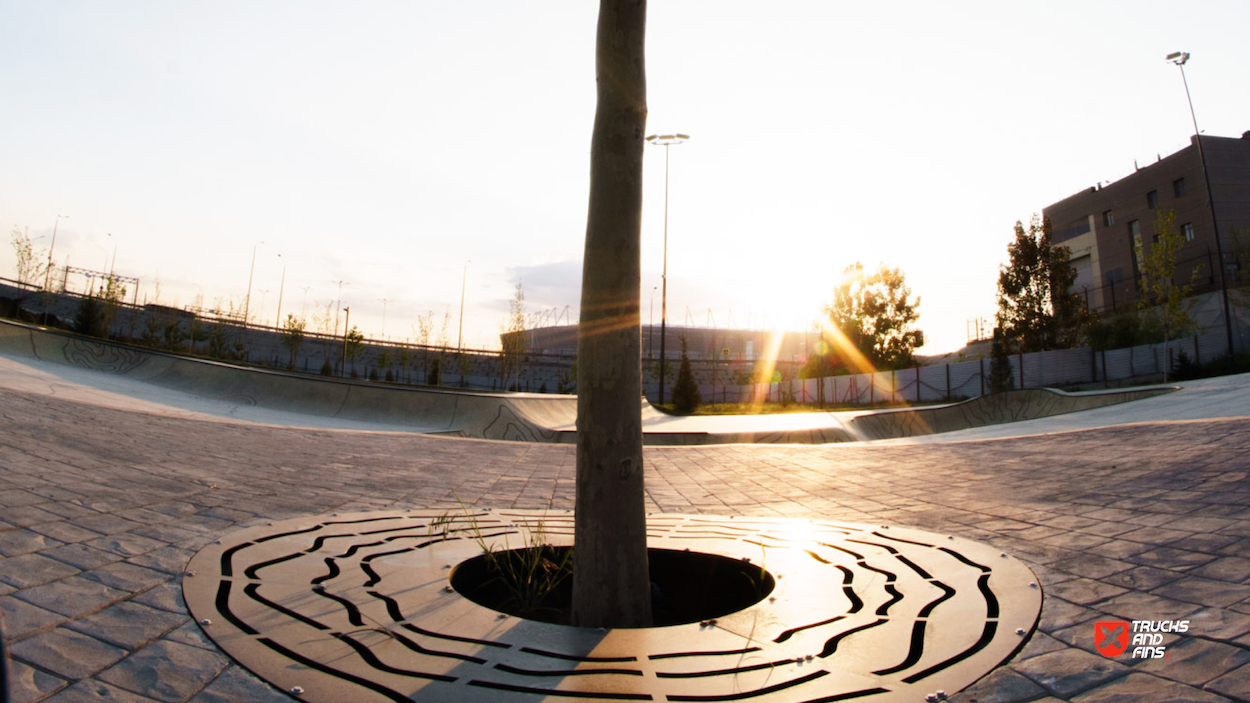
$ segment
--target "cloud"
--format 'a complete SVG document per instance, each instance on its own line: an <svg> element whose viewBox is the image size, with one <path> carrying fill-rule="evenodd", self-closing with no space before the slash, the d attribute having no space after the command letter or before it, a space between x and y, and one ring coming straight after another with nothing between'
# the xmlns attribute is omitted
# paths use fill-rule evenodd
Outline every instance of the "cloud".
<svg viewBox="0 0 1250 703"><path fill-rule="evenodd" d="M558 309L560 316L568 306L570 323L576 323L581 292L582 276L582 260L565 260L538 265L513 267L508 268L508 278L512 285L521 284L524 292L527 312L535 313L546 310ZM501 300L500 309L506 313L509 308L509 300Z"/></svg>

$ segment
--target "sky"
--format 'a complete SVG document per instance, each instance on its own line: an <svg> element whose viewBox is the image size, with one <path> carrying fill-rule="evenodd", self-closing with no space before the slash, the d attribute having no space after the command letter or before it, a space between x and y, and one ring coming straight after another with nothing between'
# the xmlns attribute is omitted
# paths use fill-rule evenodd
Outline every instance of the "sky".
<svg viewBox="0 0 1250 703"><path fill-rule="evenodd" d="M536 325L577 320L595 94L593 58L597 4L588 0L482 0L470 2L148 1L0 0L0 226L27 231L38 249L55 242L55 262L139 278L139 301L210 307L247 304L260 322L295 315L351 307L350 321L372 337L417 341L417 317L429 314L456 344L463 288L463 345L495 349L518 284ZM1067 196L1187 146L1193 130L1180 73L1164 56L1182 49L1199 125L1206 134L1237 137L1249 129L1250 2L1230 1L890 2L659 0L649 3L647 31L648 133L686 133L690 141L668 148L668 316L673 325L804 329L830 299L841 270L855 262L901 269L919 302L926 354L948 352L965 344L969 320L994 316L996 279L1016 222ZM665 201L665 148L646 148L642 242L642 324L660 323ZM0 248L0 277L14 277L14 251Z"/></svg>

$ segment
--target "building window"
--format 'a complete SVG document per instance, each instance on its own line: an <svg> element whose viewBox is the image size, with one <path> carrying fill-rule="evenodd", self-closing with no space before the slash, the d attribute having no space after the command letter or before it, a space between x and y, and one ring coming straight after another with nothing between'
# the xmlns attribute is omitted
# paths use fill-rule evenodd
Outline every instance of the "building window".
<svg viewBox="0 0 1250 703"><path fill-rule="evenodd" d="M1115 224L1114 216L1112 210L1108 210L1103 212L1103 218L1105 226L1111 226Z"/></svg>
<svg viewBox="0 0 1250 703"><path fill-rule="evenodd" d="M1195 238L1195 232L1192 223L1186 223L1181 226L1182 233L1186 242L1192 242Z"/></svg>
<svg viewBox="0 0 1250 703"><path fill-rule="evenodd" d="M1151 209L1157 209L1159 202L1157 190L1152 190L1146 194L1147 203L1147 207Z"/></svg>
<svg viewBox="0 0 1250 703"><path fill-rule="evenodd" d="M1134 279L1140 279L1141 275L1140 268L1140 263L1143 253L1142 248L1143 246L1142 237L1138 220L1134 220L1127 223L1132 244L1132 260L1134 275Z"/></svg>
<svg viewBox="0 0 1250 703"><path fill-rule="evenodd" d="M1173 189L1175 197L1183 197L1186 193L1186 185L1184 177L1173 181Z"/></svg>

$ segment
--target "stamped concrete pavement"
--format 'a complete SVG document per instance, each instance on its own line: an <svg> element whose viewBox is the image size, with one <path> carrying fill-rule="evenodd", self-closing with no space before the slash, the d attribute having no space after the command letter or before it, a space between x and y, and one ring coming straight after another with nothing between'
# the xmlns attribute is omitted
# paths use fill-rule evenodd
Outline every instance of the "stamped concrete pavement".
<svg viewBox="0 0 1250 703"><path fill-rule="evenodd" d="M1046 593L1039 631L1015 658L952 701L1250 701L1250 413L1242 410L1250 380L1243 377L1221 385L1230 404L1209 416L1170 421L1165 411L1120 424L1021 436L905 445L885 443L796 446L729 445L646 449L648 509L666 512L801 517L913 526L990 543L1029 562ZM188 617L179 587L186 562L197 549L232 530L259 522L338 510L455 507L458 499L478 506L567 509L573 507L574 455L572 446L499 442L396 433L301 429L218 421L77 402L70 392L55 397L0 387L0 608L10 655L13 701L290 701L221 654ZM1105 658L1094 648L1096 620L1189 620L1185 635L1166 634L1167 659Z"/></svg>

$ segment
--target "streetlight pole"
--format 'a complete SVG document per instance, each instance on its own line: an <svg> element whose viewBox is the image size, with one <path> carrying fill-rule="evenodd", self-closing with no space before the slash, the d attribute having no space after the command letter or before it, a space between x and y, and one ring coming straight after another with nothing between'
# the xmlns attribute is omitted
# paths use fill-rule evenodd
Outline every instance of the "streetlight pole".
<svg viewBox="0 0 1250 703"><path fill-rule="evenodd" d="M244 328L248 327L250 311L250 295L252 286L256 254L259 246L265 242L259 240L254 246L253 254L249 271L249 280L247 292L245 299L245 307L243 324Z"/></svg>
<svg viewBox="0 0 1250 703"><path fill-rule="evenodd" d="M345 283L343 280L338 280L338 294L335 303L335 318L334 335L337 336L339 316L339 312L341 311L341 294L342 288Z"/></svg>
<svg viewBox="0 0 1250 703"><path fill-rule="evenodd" d="M659 287L657 286L653 286L653 291L650 300L649 331L648 350L649 359L651 354L653 354L653 336L654 302L654 296Z"/></svg>
<svg viewBox="0 0 1250 703"><path fill-rule="evenodd" d="M117 249L117 240L113 238L114 244L114 248L109 268L109 282L111 283L114 272ZM107 236L112 239L111 233L107 233Z"/></svg>
<svg viewBox="0 0 1250 703"><path fill-rule="evenodd" d="M344 323L343 357L343 363L341 375L343 378L347 378L347 358L348 336L348 325L350 318L350 307L342 309L346 313Z"/></svg>
<svg viewBox="0 0 1250 703"><path fill-rule="evenodd" d="M262 318L262 326L268 326L268 321L265 315L265 311L267 296L269 289L258 289L262 294L262 302L260 310L260 314Z"/></svg>
<svg viewBox="0 0 1250 703"><path fill-rule="evenodd" d="M680 144L689 139L689 135L683 134L671 134L667 135L652 135L645 138L647 142L665 147L665 195L664 238L662 280L662 298L661 351L659 361L659 403L664 404L664 383L666 359L666 325L667 261L668 218L669 168L669 146L676 144Z"/></svg>
<svg viewBox="0 0 1250 703"><path fill-rule="evenodd" d="M1195 132L1195 137L1205 182L1215 241L1217 260L1219 261L1224 320L1226 331L1228 359L1231 365L1234 354L1234 343L1227 283L1227 266L1224 260L1212 190L1207 164L1196 117L1183 66L1191 56L1188 52L1173 52L1165 58L1176 65L1180 69Z"/></svg>
<svg viewBox="0 0 1250 703"><path fill-rule="evenodd" d="M51 244L49 250L48 267L46 272L44 289L47 291L50 283L50 274L53 267L53 253L55 245L56 237L60 219L69 219L69 216L58 214L55 221ZM46 323L46 311L45 313L45 325Z"/></svg>
<svg viewBox="0 0 1250 703"><path fill-rule="evenodd" d="M383 298L379 300L384 303L383 304L382 322L381 335L384 340L386 339L385 332L386 310L388 299Z"/></svg>
<svg viewBox="0 0 1250 703"><path fill-rule="evenodd" d="M282 327L281 310L284 288L286 264L284 259L283 261L283 267L280 285L280 289L275 327ZM282 259L282 254L277 254L278 258Z"/></svg>
<svg viewBox="0 0 1250 703"><path fill-rule="evenodd" d="M462 277L462 295L460 309L458 340L458 354L462 353L462 343L463 319L465 296L465 284L467 280L467 267L471 260L465 261L464 270Z"/></svg>

